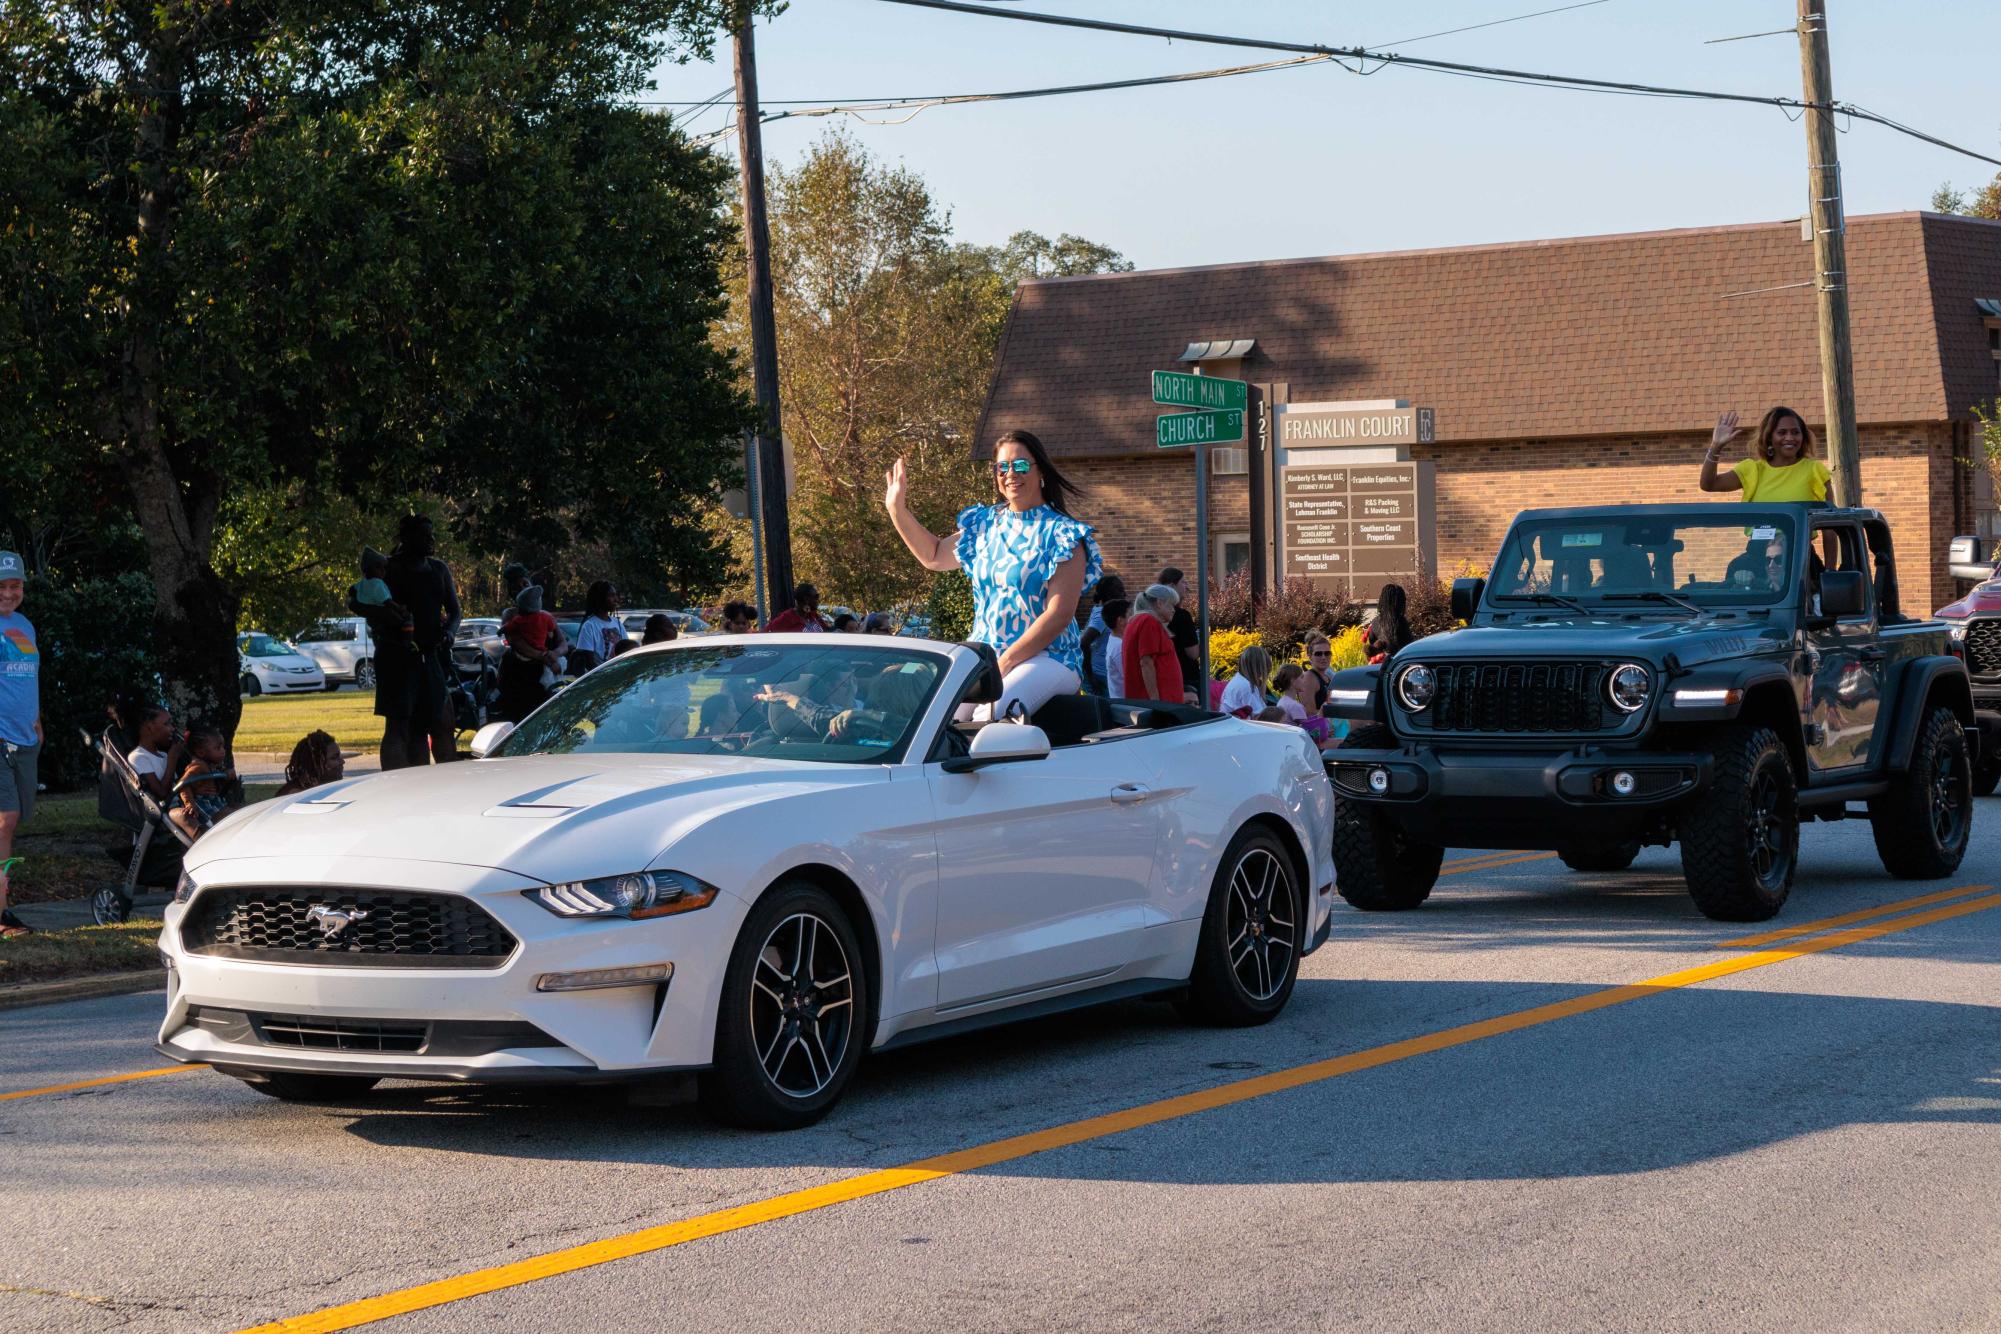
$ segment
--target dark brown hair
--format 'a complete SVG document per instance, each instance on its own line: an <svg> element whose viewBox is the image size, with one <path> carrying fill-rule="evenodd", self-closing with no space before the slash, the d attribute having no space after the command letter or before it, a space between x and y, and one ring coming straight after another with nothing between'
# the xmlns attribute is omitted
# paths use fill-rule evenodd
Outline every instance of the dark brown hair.
<svg viewBox="0 0 2001 1334"><path fill-rule="evenodd" d="M1775 406L1768 411L1761 420L1756 437L1756 454L1768 464L1773 461L1773 437L1778 425L1783 419L1790 417L1798 423L1802 436L1802 444L1796 459L1805 459L1815 456L1815 438L1803 417L1797 412L1785 406Z"/></svg>
<svg viewBox="0 0 2001 1334"><path fill-rule="evenodd" d="M1027 449L1041 475L1044 500L1051 508L1067 516L1073 499L1083 494L1081 489L1067 480L1053 464L1039 438L1027 430L1010 430L1001 435L995 442L995 457L998 458L1000 446L1017 443Z"/></svg>

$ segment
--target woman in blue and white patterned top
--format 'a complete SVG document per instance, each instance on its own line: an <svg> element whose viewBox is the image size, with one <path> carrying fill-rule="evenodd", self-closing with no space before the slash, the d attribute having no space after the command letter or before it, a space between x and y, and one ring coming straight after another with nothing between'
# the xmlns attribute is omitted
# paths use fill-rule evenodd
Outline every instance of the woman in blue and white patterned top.
<svg viewBox="0 0 2001 1334"><path fill-rule="evenodd" d="M885 504L900 536L923 567L936 571L964 568L972 584L976 611L970 638L995 648L1006 686L1002 700L977 712L993 718L1009 717L1015 702L1029 715L1051 699L1080 690L1082 663L1075 614L1079 600L1100 574L1102 562L1092 528L1068 514L1071 487L1051 463L1040 441L1028 431L1009 431L997 440L993 465L999 502L964 509L952 534L940 538L924 528L907 506L904 465L899 459L886 478Z"/></svg>

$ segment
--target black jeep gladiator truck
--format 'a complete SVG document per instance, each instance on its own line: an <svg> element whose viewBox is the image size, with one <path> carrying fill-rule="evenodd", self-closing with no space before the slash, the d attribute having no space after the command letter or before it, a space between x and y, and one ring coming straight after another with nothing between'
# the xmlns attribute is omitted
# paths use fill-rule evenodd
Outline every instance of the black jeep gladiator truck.
<svg viewBox="0 0 2001 1334"><path fill-rule="evenodd" d="M1467 627L1415 641L1384 664L1338 672L1330 683L1330 710L1354 722L1348 740L1326 757L1336 796L1333 844L1339 892L1362 910L1414 909L1431 893L1445 846L1556 850L1574 870L1623 870L1645 844L1680 845L1685 882L1699 910L1720 921L1763 921L1780 911L1795 879L1801 821L1868 818L1883 865L1899 878L1942 878L1956 870L1968 846L1973 808L1970 773L1980 745L1967 673L1942 624L1900 614L1889 527L1878 511L1813 505L1687 503L1523 511L1512 524L1488 578L1455 581L1452 611Z"/></svg>

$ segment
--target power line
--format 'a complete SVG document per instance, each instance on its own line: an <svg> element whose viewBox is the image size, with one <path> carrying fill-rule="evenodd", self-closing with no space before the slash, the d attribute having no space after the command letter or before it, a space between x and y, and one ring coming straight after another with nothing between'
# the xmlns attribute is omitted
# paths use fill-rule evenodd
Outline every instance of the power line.
<svg viewBox="0 0 2001 1334"><path fill-rule="evenodd" d="M1029 11L999 10L955 0L882 0L887 3L1001 19L1231 47L1289 52L1339 60L1378 61L1381 67L1401 66L1465 77L1547 86L1573 91L1728 102L1779 108L1802 108L1832 111L1869 121L1952 152L2001 167L2001 160L1966 148L1850 104L1838 103L1821 106L1797 99L1624 82L1447 61L1357 47L1342 47L1173 29Z"/></svg>
<svg viewBox="0 0 2001 1334"><path fill-rule="evenodd" d="M1578 0L1580 2L1537 11L1417 36L1395 39L1380 45L1408 45L1420 41L1493 27L1534 18L1590 7L1609 2L1609 0Z"/></svg>
<svg viewBox="0 0 2001 1334"><path fill-rule="evenodd" d="M767 121L793 116L816 116L846 112L877 111L972 102L1010 100L1132 88L1237 76L1324 62L1331 57L1305 56L1286 60L1111 81L987 93L831 99L764 99L761 105L802 108L763 118ZM1610 3L1610 0L1581 0L1575 3L1397 40L1394 44L1403 45ZM632 105L697 108L682 119L692 119L730 94L727 88L720 95L700 102L659 99L635 99Z"/></svg>

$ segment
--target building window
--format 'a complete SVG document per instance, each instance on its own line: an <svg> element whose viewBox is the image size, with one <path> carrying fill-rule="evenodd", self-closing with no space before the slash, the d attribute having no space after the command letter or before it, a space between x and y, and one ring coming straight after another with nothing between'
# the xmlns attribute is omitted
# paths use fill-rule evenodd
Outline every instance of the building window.
<svg viewBox="0 0 2001 1334"><path fill-rule="evenodd" d="M1249 533L1226 533L1215 536L1214 568L1219 578L1227 578L1248 571L1251 557L1251 542Z"/></svg>
<svg viewBox="0 0 2001 1334"><path fill-rule="evenodd" d="M1215 446L1210 448L1209 462L1212 475L1248 475L1248 450L1244 447Z"/></svg>

